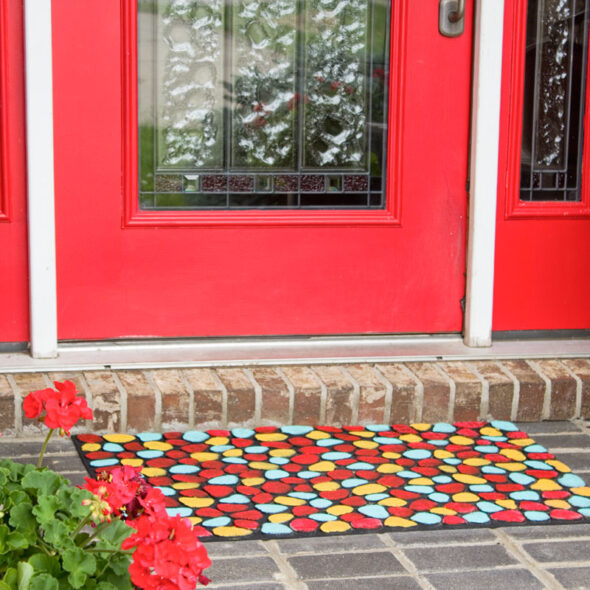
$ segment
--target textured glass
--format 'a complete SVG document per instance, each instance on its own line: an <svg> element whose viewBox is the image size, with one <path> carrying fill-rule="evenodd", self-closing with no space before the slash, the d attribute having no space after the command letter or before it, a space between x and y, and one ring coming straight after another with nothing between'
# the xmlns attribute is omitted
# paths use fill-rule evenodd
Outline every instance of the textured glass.
<svg viewBox="0 0 590 590"><path fill-rule="evenodd" d="M223 69L224 7L223 0L169 0L158 2L159 12L157 23L158 54L157 59L157 90L156 125L158 134L157 151L157 168L221 167L223 162Z"/></svg>
<svg viewBox="0 0 590 590"><path fill-rule="evenodd" d="M385 0L143 0L138 6L139 203L142 209L279 208L360 208L385 206L388 83L389 3Z"/></svg>
<svg viewBox="0 0 590 590"><path fill-rule="evenodd" d="M232 82L233 86L232 135L232 148L231 161L234 166L291 168L295 167L297 100L296 84L297 50L296 38L298 0L241 0L232 4L233 20Z"/></svg>
<svg viewBox="0 0 590 590"><path fill-rule="evenodd" d="M527 7L527 33L525 67L522 150L521 155L521 200L571 200L576 191L578 196L573 200L580 200L581 164L584 110L586 89L586 72L588 28L588 0L529 0Z"/></svg>
<svg viewBox="0 0 590 590"><path fill-rule="evenodd" d="M308 103L305 109L304 138L304 158L306 167L359 168L365 166L367 154L367 126L369 111L365 68L367 60L369 2L365 0L305 0L305 75L304 90Z"/></svg>

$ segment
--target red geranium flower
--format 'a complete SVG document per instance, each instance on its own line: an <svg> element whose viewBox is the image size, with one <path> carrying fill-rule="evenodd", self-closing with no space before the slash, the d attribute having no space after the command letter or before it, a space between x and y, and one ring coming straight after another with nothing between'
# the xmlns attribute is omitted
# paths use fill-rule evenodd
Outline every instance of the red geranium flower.
<svg viewBox="0 0 590 590"><path fill-rule="evenodd" d="M23 409L27 418L37 418L51 429L60 429L60 433L69 435L71 429L79 419L92 419L93 415L84 397L77 396L76 385L70 381L54 382L56 390L49 388L28 393L23 402ZM45 410L45 416L41 415Z"/></svg>

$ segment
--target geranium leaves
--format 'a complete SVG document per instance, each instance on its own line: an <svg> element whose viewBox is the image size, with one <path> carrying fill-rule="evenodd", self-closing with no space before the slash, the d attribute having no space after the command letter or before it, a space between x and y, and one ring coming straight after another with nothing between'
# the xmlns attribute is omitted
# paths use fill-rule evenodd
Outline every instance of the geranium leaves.
<svg viewBox="0 0 590 590"><path fill-rule="evenodd" d="M63 566L66 571L70 572L68 576L68 580L73 588L81 588L86 581L87 577L95 573L96 569L96 559L93 555L77 547L67 550L63 553L62 560Z"/></svg>
<svg viewBox="0 0 590 590"><path fill-rule="evenodd" d="M22 479L22 487L25 489L33 489L37 491L37 494L46 495L54 495L58 490L66 481L62 476L50 470L44 469L46 470L33 470L26 474Z"/></svg>

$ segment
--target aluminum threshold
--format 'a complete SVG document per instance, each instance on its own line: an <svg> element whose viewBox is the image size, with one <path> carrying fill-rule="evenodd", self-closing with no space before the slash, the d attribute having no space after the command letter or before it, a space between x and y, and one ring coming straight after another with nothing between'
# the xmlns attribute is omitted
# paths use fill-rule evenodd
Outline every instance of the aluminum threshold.
<svg viewBox="0 0 590 590"><path fill-rule="evenodd" d="M231 339L217 339L135 342L115 342L62 344L58 350L58 357L51 359L35 359L25 352L0 354L0 373L113 369L135 369L197 367L348 363L365 362L399 362L453 360L474 360L556 358L590 358L590 338L552 339L497 341L487 348L473 348L465 346L460 335L395 337L385 336Z"/></svg>

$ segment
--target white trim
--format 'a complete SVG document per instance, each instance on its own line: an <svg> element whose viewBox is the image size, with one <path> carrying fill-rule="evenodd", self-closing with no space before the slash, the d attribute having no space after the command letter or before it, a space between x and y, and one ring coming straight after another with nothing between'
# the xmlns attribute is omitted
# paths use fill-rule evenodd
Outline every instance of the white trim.
<svg viewBox="0 0 590 590"><path fill-rule="evenodd" d="M436 336L385 336L207 339L170 341L116 342L98 342L59 344L59 359L33 359L26 353L0 353L0 373L47 371L55 372L71 370L76 371L112 369L140 369L229 366L296 365L307 365L332 363L444 361L519 359L590 358L590 338L578 338L495 341L490 348L476 348L465 346L460 335Z"/></svg>
<svg viewBox="0 0 590 590"><path fill-rule="evenodd" d="M57 315L54 192L52 50L51 0L25 0L24 14L25 18L27 155L28 212L31 353L34 358L51 358L57 356Z"/></svg>
<svg viewBox="0 0 590 590"><path fill-rule="evenodd" d="M491 347L494 274L495 229L498 175L499 128L501 90L503 24L504 0L476 0L474 34L472 113L469 220L467 255L466 305L464 331L464 344L473 347Z"/></svg>

